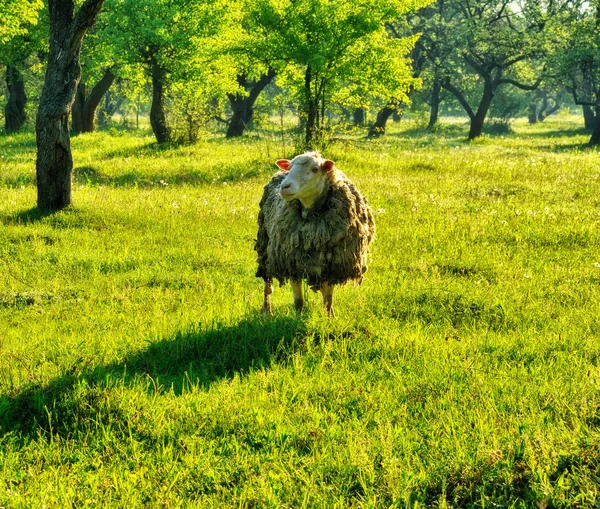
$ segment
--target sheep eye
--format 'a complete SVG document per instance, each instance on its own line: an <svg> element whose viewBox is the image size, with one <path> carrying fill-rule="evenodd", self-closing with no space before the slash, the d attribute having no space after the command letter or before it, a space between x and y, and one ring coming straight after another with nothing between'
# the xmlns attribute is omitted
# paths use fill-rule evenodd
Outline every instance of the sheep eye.
<svg viewBox="0 0 600 509"><path fill-rule="evenodd" d="M316 173L320 170L319 169L318 167L314 167L311 169L312 173Z"/></svg>

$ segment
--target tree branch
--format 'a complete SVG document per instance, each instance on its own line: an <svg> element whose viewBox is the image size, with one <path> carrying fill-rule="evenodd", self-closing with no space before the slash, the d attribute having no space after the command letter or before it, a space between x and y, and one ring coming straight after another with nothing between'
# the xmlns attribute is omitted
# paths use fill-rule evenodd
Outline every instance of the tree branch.
<svg viewBox="0 0 600 509"><path fill-rule="evenodd" d="M68 43L69 43L68 51L72 55L74 54L80 49L83 38L88 29L93 25L102 7L104 0L86 0L77 12L71 26Z"/></svg>
<svg viewBox="0 0 600 509"><path fill-rule="evenodd" d="M514 86L523 90L532 91L537 89L541 83L543 77L539 77L533 85L529 85L521 83L513 79L507 78L503 78L497 81L497 85L504 84L510 84Z"/></svg>
<svg viewBox="0 0 600 509"><path fill-rule="evenodd" d="M476 116L472 108L466 99L463 93L448 81L441 82L442 87L454 95L459 102L465 110L471 120Z"/></svg>
<svg viewBox="0 0 600 509"><path fill-rule="evenodd" d="M479 75L485 79L491 80L491 75L490 71L486 69L483 65L476 61L474 57L470 56L466 53L463 53L462 56L466 63L476 71Z"/></svg>

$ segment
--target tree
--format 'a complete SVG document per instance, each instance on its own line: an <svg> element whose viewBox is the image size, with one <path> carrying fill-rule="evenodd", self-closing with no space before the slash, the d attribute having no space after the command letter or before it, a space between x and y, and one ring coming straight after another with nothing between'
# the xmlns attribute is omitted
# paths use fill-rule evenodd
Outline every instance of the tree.
<svg viewBox="0 0 600 509"><path fill-rule="evenodd" d="M125 62L131 66L141 66L150 80L152 87L152 98L150 114L150 122L157 142L162 143L171 141L171 133L168 125L165 105L168 87L171 83L201 82L200 76L204 73L213 73L214 69L210 65L213 49L205 39L220 27L225 13L225 3L217 0L208 1L196 0L107 0L106 10L108 19L105 30L105 40L114 46L113 52L122 56Z"/></svg>
<svg viewBox="0 0 600 509"><path fill-rule="evenodd" d="M369 138L378 137L384 135L388 119L394 115L401 115L401 107L405 107L408 103L408 101L402 104L395 101L391 101L378 111L375 121L369 128L367 136ZM423 54L421 46L417 43L412 49L410 53L410 59L412 63L412 78L420 85L418 81L423 70L425 60ZM388 23L387 28L392 36L398 39L402 39L401 30L404 30L404 38L414 32L408 26L407 20L397 20L393 23ZM414 91L414 86L411 86L406 95L411 95ZM439 97L437 97L438 103L439 106ZM436 122L437 120L437 111L436 113Z"/></svg>
<svg viewBox="0 0 600 509"><path fill-rule="evenodd" d="M551 65L557 77L561 78L567 89L571 93L576 104L581 105L583 109L586 127L592 129L592 133L589 143L593 146L600 146L600 12L600 4L598 0L573 6L570 18L557 25Z"/></svg>
<svg viewBox="0 0 600 509"><path fill-rule="evenodd" d="M261 74L258 79L254 80L243 74L237 76L237 81L243 93L237 92L231 92L227 94L232 111L232 117L229 122L226 134L227 138L237 137L241 136L253 119L254 105L259 95L275 76L275 70L271 67L266 74Z"/></svg>
<svg viewBox="0 0 600 509"><path fill-rule="evenodd" d="M330 101L355 108L363 106L368 99L377 97L384 101L400 103L406 100L409 86L416 81L411 77L407 55L414 43L415 37L397 39L389 37L384 24L426 3L425 1L407 2L403 0L361 0L353 2L342 0L254 0L247 21L247 30L253 33L276 53L283 64L278 82L295 90L304 133L304 145L309 148L318 140L325 126L325 112Z"/></svg>
<svg viewBox="0 0 600 509"><path fill-rule="evenodd" d="M518 2L507 0L438 0L414 19L413 27L422 31L423 35L417 44L421 46L430 63L441 86L456 98L470 118L469 140L480 136L495 94L501 86L511 86L526 90L535 90L541 82L544 51L545 28L549 19L565 5L558 2L550 2L546 4L536 0L525 0ZM474 83L479 89L475 104L473 90Z"/></svg>
<svg viewBox="0 0 600 509"><path fill-rule="evenodd" d="M528 110L528 119L530 124L534 124L538 122L543 122L546 118L559 110L561 106L568 102L567 93L565 87L553 80L545 80L542 84L539 89L530 94L530 100Z"/></svg>
<svg viewBox="0 0 600 509"><path fill-rule="evenodd" d="M36 164L38 201L38 208L42 210L59 210L71 204L71 186L73 162L69 139L68 119L81 73L80 54L83 39L87 31L93 24L105 0L86 0L75 14L74 0L49 0L50 42L49 55L44 84L37 113L36 126L37 157Z"/></svg>
<svg viewBox="0 0 600 509"><path fill-rule="evenodd" d="M27 97L25 87L24 73L32 59L32 55L42 51L44 44L43 39L47 37L47 19L38 24L39 16L38 9L42 6L42 2L8 2L0 0L0 64L6 65L6 78L7 101L4 112L5 116L5 128L7 132L13 132L19 130L26 121L26 111ZM15 21L11 29L2 26L2 18L7 19L7 12L22 13L22 17ZM3 14L3 8L8 11ZM12 8L12 12L7 9ZM12 34L9 38L8 34Z"/></svg>
<svg viewBox="0 0 600 509"><path fill-rule="evenodd" d="M73 133L90 132L94 132L94 119L96 110L102 98L106 93L114 81L116 76L111 69L107 69L104 73L101 78L91 89L88 94L84 81L80 79L72 109L72 124L71 129Z"/></svg>

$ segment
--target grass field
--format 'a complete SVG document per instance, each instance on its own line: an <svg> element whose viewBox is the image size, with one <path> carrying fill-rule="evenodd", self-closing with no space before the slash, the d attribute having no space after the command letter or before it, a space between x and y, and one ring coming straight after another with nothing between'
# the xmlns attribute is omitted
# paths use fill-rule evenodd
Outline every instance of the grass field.
<svg viewBox="0 0 600 509"><path fill-rule="evenodd" d="M275 159L294 155L277 140L262 136L229 143L217 137L191 146L158 148L149 136L99 133L74 137L75 179L73 208L48 216L35 211L34 135L0 136L0 506L8 508L55 507L600 507L600 154L584 147L588 137L574 120L560 119L532 127L519 123L514 134L464 143L466 126L452 127L432 135L397 126L379 143L351 137L336 141L325 151L370 199L378 228L369 271L361 287L348 286L336 291L336 319L325 317L317 294L310 294L308 311L296 317L289 288L275 288L273 318L259 316L263 284L254 277L256 218L262 187L274 170Z"/></svg>

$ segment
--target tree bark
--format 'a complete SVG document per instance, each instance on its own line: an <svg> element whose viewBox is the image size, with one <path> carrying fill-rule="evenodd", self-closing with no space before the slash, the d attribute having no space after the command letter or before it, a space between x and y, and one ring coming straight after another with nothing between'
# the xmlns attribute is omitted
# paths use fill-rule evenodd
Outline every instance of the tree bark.
<svg viewBox="0 0 600 509"><path fill-rule="evenodd" d="M595 123L592 134L590 140L588 144L595 147L600 145L600 121L597 120L600 119L600 101L596 104L595 111Z"/></svg>
<svg viewBox="0 0 600 509"><path fill-rule="evenodd" d="M482 134L484 124L494 95L493 85L490 79L484 79L484 88L482 97L475 115L471 120L471 124L468 139L472 140L478 137Z"/></svg>
<svg viewBox="0 0 600 509"><path fill-rule="evenodd" d="M257 82L248 81L245 76L241 75L237 78L239 85L248 91L248 95L244 96L236 94L228 94L228 98L233 112L226 134L226 138L239 137L253 120L254 105L259 95L275 76L274 70L270 69L267 74L261 76Z"/></svg>
<svg viewBox="0 0 600 509"><path fill-rule="evenodd" d="M387 121L396 109L389 106L386 106L378 112L375 122L370 126L368 134L368 138L378 137L384 135Z"/></svg>
<svg viewBox="0 0 600 509"><path fill-rule="evenodd" d="M85 85L81 79L78 85L76 90L74 102L72 107L71 116L71 132L75 134L81 133L83 130L83 110L86 96Z"/></svg>
<svg viewBox="0 0 600 509"><path fill-rule="evenodd" d="M157 62L153 61L151 65L152 91L152 101L150 115L150 121L153 132L158 143L164 143L170 141L170 131L167 125L164 104L164 96L165 78L166 72Z"/></svg>
<svg viewBox="0 0 600 509"><path fill-rule="evenodd" d="M61 209L71 204L71 185L73 162L71 151L68 124L69 116L81 74L80 52L84 35L94 22L102 6L104 0L86 0L75 15L74 0L49 0L50 36L50 47L46 75L37 113L36 128L37 157L36 164L38 200L38 209L51 211Z"/></svg>
<svg viewBox="0 0 600 509"><path fill-rule="evenodd" d="M586 129L591 130L595 130L597 124L596 119L597 118L594 113L593 107L586 104L582 106L585 126Z"/></svg>
<svg viewBox="0 0 600 509"><path fill-rule="evenodd" d="M363 108L355 108L353 112L353 125L356 126L363 126L365 123L365 109Z"/></svg>
<svg viewBox="0 0 600 509"><path fill-rule="evenodd" d="M109 89L115 79L115 76L109 68L104 74L97 84L93 87L89 94L84 101L81 114L82 118L81 132L94 132L94 119L96 110L103 96Z"/></svg>
<svg viewBox="0 0 600 509"><path fill-rule="evenodd" d="M5 128L7 132L13 132L17 131L22 127L26 120L25 105L26 107L27 99L25 92L23 77L19 69L13 65L7 65L6 74L7 93L8 93L7 103L5 107Z"/></svg>
<svg viewBox="0 0 600 509"><path fill-rule="evenodd" d="M431 130L438 123L439 117L440 93L441 89L441 85L437 79L436 79L433 84L430 106L430 114L427 129Z"/></svg>
<svg viewBox="0 0 600 509"><path fill-rule="evenodd" d="M545 110L541 110L538 115L537 119L539 122L543 122L546 118L554 113L560 109L560 105L557 101L556 104L550 108L546 108Z"/></svg>
<svg viewBox="0 0 600 509"><path fill-rule="evenodd" d="M316 91L316 86L313 82L313 75L311 67L307 66L305 73L305 85L304 89L305 95L304 108L306 117L305 136L305 144L308 149L312 144L316 136L319 109L318 106L319 103Z"/></svg>
<svg viewBox="0 0 600 509"><path fill-rule="evenodd" d="M538 120L537 109L537 105L535 101L532 101L529 106L528 109L528 121L530 125L536 124Z"/></svg>

